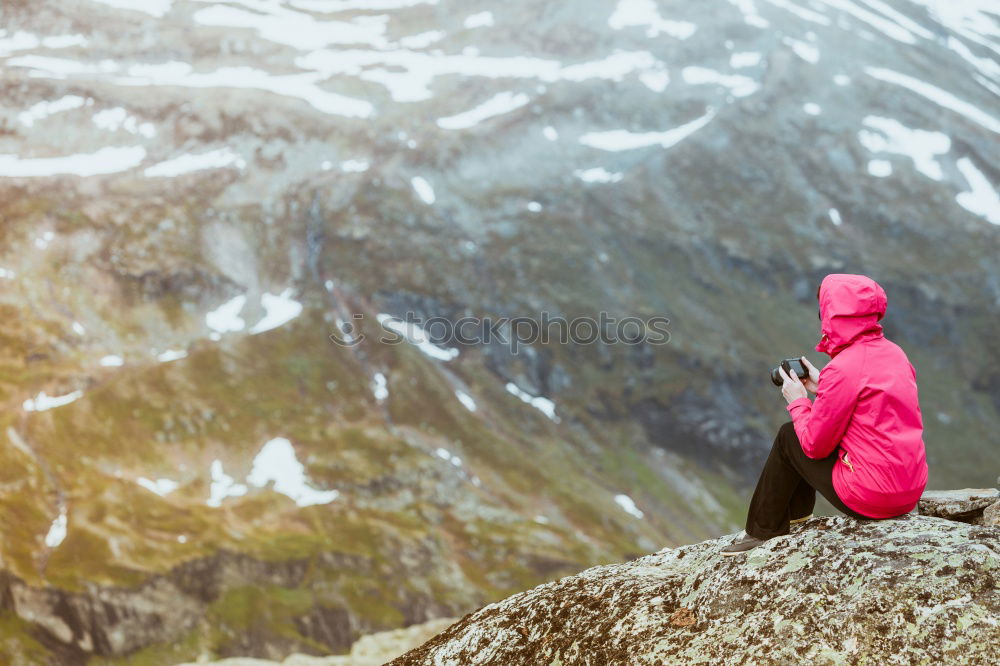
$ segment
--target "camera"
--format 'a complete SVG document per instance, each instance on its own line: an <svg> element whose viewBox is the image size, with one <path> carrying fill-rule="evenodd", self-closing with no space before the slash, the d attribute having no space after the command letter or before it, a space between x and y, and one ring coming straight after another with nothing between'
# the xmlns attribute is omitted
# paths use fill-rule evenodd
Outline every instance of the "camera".
<svg viewBox="0 0 1000 666"><path fill-rule="evenodd" d="M783 359L779 364L790 376L793 371L798 376L800 380L806 379L809 375L808 370L804 365L800 358ZM778 367L771 369L770 376L772 383L776 386L782 386L783 380Z"/></svg>

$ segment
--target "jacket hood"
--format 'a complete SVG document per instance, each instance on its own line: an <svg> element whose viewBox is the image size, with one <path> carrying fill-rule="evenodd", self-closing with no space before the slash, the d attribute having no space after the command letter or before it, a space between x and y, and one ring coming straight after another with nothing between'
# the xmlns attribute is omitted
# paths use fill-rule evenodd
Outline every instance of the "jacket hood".
<svg viewBox="0 0 1000 666"><path fill-rule="evenodd" d="M822 338L814 350L828 354L831 358L860 338L882 337L882 326L877 322L884 317L887 307L887 295L879 284L867 276L851 274L829 274L823 280L819 289L819 306Z"/></svg>

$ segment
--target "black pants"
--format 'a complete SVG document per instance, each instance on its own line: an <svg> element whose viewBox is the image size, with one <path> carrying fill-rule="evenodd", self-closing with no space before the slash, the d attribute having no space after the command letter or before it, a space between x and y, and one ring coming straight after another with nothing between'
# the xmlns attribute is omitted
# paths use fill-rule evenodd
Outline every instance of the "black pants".
<svg viewBox="0 0 1000 666"><path fill-rule="evenodd" d="M871 519L848 508L836 494L832 481L832 472L837 459L837 451L824 459L811 459L803 452L791 420L781 426L760 476L750 504L746 525L746 534L759 539L767 539L789 533L789 521L810 515L814 510L817 490L837 509L849 516L866 520Z"/></svg>

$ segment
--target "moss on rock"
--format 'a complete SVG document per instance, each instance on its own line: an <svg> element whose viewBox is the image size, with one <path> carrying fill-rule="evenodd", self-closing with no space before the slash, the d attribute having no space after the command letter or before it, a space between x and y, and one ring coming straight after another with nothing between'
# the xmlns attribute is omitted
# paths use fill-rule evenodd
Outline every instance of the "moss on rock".
<svg viewBox="0 0 1000 666"><path fill-rule="evenodd" d="M429 642L392 662L392 666L532 666L552 663L651 666L673 663L700 664L790 663L843 664L994 663L1000 636L1000 552L997 548L1000 528L971 526L938 518L911 515L897 520L860 522L847 518L817 518L795 527L791 534L771 540L742 557L724 558L719 551L733 536L662 551L625 564L597 567L516 595L472 613Z"/></svg>

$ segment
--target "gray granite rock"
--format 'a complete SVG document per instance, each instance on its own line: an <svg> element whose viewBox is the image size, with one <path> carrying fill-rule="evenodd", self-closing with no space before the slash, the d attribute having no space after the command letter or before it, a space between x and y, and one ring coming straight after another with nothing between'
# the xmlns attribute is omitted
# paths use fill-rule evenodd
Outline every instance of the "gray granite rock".
<svg viewBox="0 0 1000 666"><path fill-rule="evenodd" d="M978 524L989 526L996 526L1000 527L1000 500L984 509L983 514Z"/></svg>
<svg viewBox="0 0 1000 666"><path fill-rule="evenodd" d="M933 516L968 522L972 521L981 514L986 507L1000 500L1000 490L993 488L985 488L979 489L967 488L958 490L926 491L918 502L918 513L922 515Z"/></svg>
<svg viewBox="0 0 1000 666"><path fill-rule="evenodd" d="M726 558L718 551L738 535L663 551L623 564L597 567L521 593L472 613L427 643L392 662L391 666L517 666L596 664L612 666L651 666L669 664L775 664L936 663L993 664L1000 641L1000 549L1000 528L976 526L913 514L895 520L862 522L842 517L812 519L789 535L773 539L742 557Z"/></svg>

